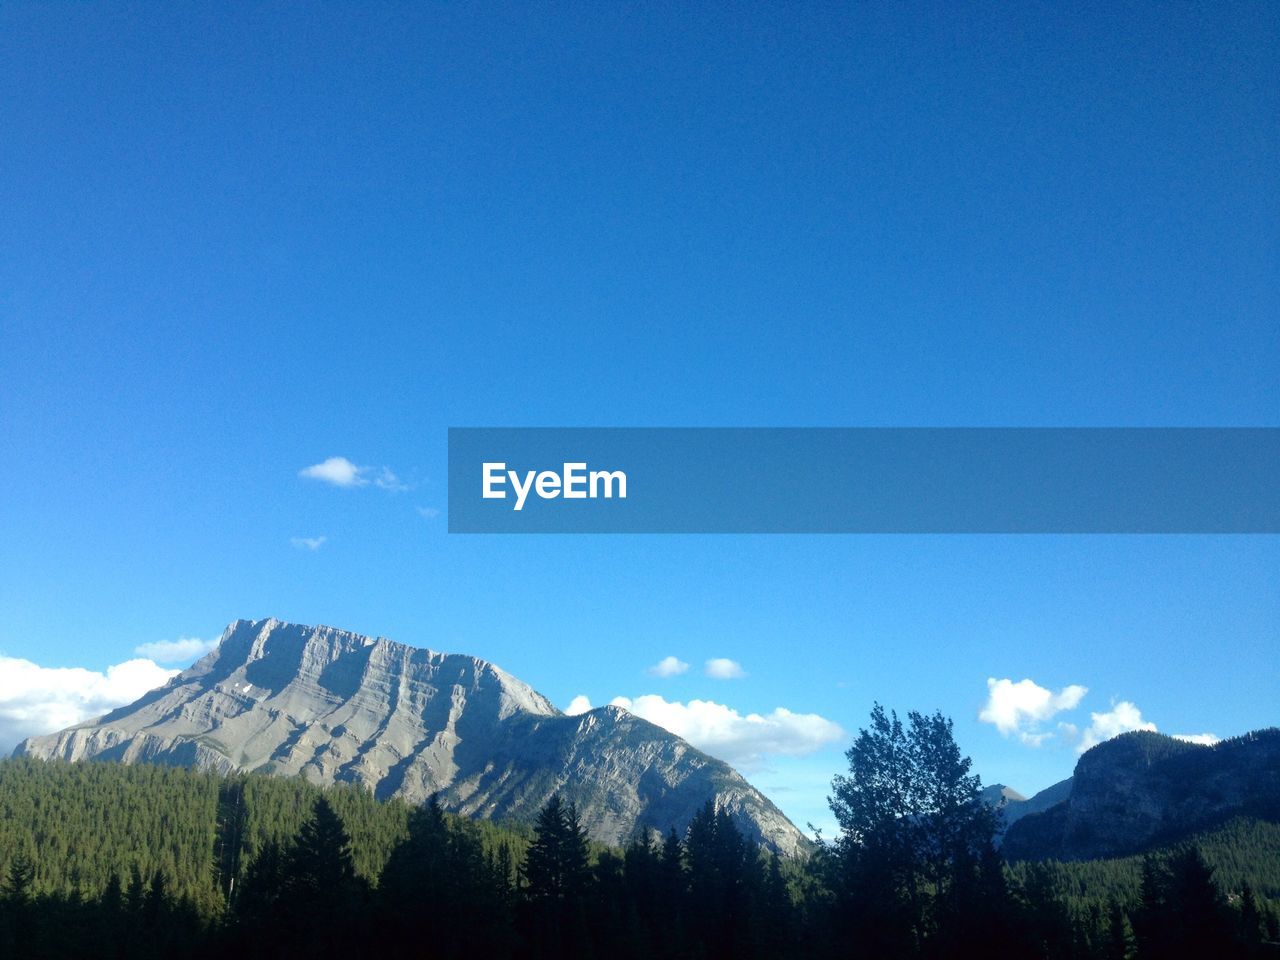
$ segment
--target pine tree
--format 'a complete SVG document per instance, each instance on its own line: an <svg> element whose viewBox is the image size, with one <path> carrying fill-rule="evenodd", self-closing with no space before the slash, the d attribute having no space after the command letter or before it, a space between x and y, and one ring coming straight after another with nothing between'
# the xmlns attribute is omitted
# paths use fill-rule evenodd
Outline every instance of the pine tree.
<svg viewBox="0 0 1280 960"><path fill-rule="evenodd" d="M558 795L554 795L540 813L534 828L535 837L526 855L524 870L525 927L538 953L548 956L580 956L588 950L586 939L586 902L589 886L588 847L585 833L575 806L564 804Z"/></svg>
<svg viewBox="0 0 1280 960"><path fill-rule="evenodd" d="M1173 858L1169 866L1167 902L1170 908L1168 919L1172 928L1176 931L1178 950L1193 956L1209 956L1231 942L1233 932L1227 917L1225 900L1213 879L1213 870L1205 862L1197 847L1191 846Z"/></svg>
<svg viewBox="0 0 1280 960"><path fill-rule="evenodd" d="M539 815L535 827L535 838L526 855L524 874L526 883L525 894L530 901L564 902L581 896L585 889L588 863L588 848L585 834L575 806L565 805L557 794L550 799Z"/></svg>
<svg viewBox="0 0 1280 960"><path fill-rule="evenodd" d="M432 928L433 955L444 958L477 954L498 955L506 948L510 926L509 903L510 851L503 845L494 859L486 855L478 838L462 824L449 825L435 796L410 815L407 838L394 850L381 877L377 898L385 940L400 951L409 954L420 947L423 927ZM500 864L505 851L506 865Z"/></svg>
<svg viewBox="0 0 1280 960"><path fill-rule="evenodd" d="M1252 887L1246 882L1242 887L1239 920L1241 942L1249 949L1254 949L1263 942L1263 919Z"/></svg>
<svg viewBox="0 0 1280 960"><path fill-rule="evenodd" d="M23 906L29 904L32 898L35 876L35 868L30 858L24 853L20 852L12 860L6 874L3 889L3 895L11 906Z"/></svg>
<svg viewBox="0 0 1280 960"><path fill-rule="evenodd" d="M1135 945L1131 926L1123 908L1118 900L1111 899L1108 911L1108 934L1106 950L1106 960L1131 960L1135 952Z"/></svg>
<svg viewBox="0 0 1280 960"><path fill-rule="evenodd" d="M22 957L35 952L39 933L39 926L33 890L35 881L35 867L30 858L24 853L19 852L12 860L5 874L0 899L0 925L6 928L0 942L5 941L13 956Z"/></svg>
<svg viewBox="0 0 1280 960"><path fill-rule="evenodd" d="M294 956L339 956L345 953L355 934L350 920L352 913L363 908L366 889L355 873L348 832L328 800L322 796L315 803L312 816L302 827L295 842L284 858L282 881L275 911L281 922L280 932L287 936L286 949Z"/></svg>

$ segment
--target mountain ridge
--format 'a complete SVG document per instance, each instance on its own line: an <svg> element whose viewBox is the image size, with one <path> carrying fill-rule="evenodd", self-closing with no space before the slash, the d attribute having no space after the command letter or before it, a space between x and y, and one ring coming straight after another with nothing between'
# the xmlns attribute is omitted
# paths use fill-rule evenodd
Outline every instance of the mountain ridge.
<svg viewBox="0 0 1280 960"><path fill-rule="evenodd" d="M1083 860L1125 856L1180 839L1240 815L1280 823L1280 727L1254 731L1210 745L1198 744L1150 731L1131 731L1093 747L1080 757L1072 777L1034 797L1066 788L1064 797L1040 810L1026 813L1009 824L1001 846L1008 860Z"/></svg>
<svg viewBox="0 0 1280 960"><path fill-rule="evenodd" d="M531 819L555 792L576 803L589 836L616 845L639 833L683 829L707 799L728 810L745 834L791 857L807 849L808 841L775 805L724 762L707 755L670 732L612 705L568 717L529 685L491 663L469 655L443 653L326 626L308 626L271 619L232 622L213 651L161 687L97 719L19 743L13 755L72 760L99 759L297 775L319 784L356 782L382 797L399 796L416 803L436 794L445 809L483 819Z"/></svg>

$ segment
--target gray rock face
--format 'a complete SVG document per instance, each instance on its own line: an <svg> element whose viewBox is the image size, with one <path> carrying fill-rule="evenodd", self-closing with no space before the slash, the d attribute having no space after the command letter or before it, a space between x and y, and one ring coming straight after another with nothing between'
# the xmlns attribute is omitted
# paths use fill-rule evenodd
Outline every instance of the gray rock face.
<svg viewBox="0 0 1280 960"><path fill-rule="evenodd" d="M1072 780L1068 778L1042 790L1029 798L1011 788L1002 784L995 784L987 787L981 792L984 801L1001 812L1001 816L996 839L998 845L1005 832L1017 821L1028 815L1044 811L1067 798L1071 792Z"/></svg>
<svg viewBox="0 0 1280 960"><path fill-rule="evenodd" d="M1087 859L1126 855L1178 840L1234 816L1248 816L1280 822L1280 730L1271 727L1210 746L1197 745L1152 732L1129 732L1090 749L1078 761L1073 778L1057 787L1069 786L1065 798L1042 811L1026 815L1009 827L1002 846L1007 859Z"/></svg>
<svg viewBox="0 0 1280 960"><path fill-rule="evenodd" d="M319 784L350 782L365 785L381 798L396 796L418 803L437 793L444 808L478 818L530 820L555 792L576 803L590 836L603 842L619 844L644 831L682 830L707 799L729 811L745 834L792 857L807 847L806 839L775 806L725 763L705 755L678 737L617 707L603 707L569 718L531 687L490 663L469 656L443 654L321 626L242 620L228 626L218 648L164 686L101 718L19 744L14 755L73 760L92 759L160 763L303 776Z"/></svg>

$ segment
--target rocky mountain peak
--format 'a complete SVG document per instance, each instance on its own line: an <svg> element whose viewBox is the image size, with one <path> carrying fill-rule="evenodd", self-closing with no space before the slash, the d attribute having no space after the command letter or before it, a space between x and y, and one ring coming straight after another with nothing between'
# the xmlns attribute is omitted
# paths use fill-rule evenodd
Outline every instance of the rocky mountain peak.
<svg viewBox="0 0 1280 960"><path fill-rule="evenodd" d="M317 783L351 782L365 786L380 797L399 796L418 803L436 793L446 809L483 818L530 820L555 792L576 803L589 834L603 842L621 843L640 833L682 829L708 799L731 811L745 833L791 856L805 847L807 841L779 810L726 764L702 753L678 737L613 705L568 718L535 689L493 664L471 656L444 653L330 627L288 623L273 619L230 623L216 649L162 687L101 718L20 744L15 753L41 757L173 763L232 771L256 771L303 776Z"/></svg>

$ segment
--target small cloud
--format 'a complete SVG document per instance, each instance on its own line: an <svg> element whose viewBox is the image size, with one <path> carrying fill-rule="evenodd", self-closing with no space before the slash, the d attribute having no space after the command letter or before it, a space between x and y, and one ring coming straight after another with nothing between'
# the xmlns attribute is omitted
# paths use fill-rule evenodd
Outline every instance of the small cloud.
<svg viewBox="0 0 1280 960"><path fill-rule="evenodd" d="M987 678L989 696L978 717L981 722L994 724L1003 736L1015 736L1025 744L1037 747L1054 734L1040 731L1040 724L1061 712L1076 708L1087 692L1087 688L1080 685L1070 685L1055 693L1029 679L1014 682L1010 679Z"/></svg>
<svg viewBox="0 0 1280 960"><path fill-rule="evenodd" d="M373 482L377 487L394 492L402 492L410 489L409 485L398 478L396 474L387 467L382 467L375 477Z"/></svg>
<svg viewBox="0 0 1280 960"><path fill-rule="evenodd" d="M715 679L740 679L745 677L746 673L738 662L727 658L715 658L705 661L705 675Z"/></svg>
<svg viewBox="0 0 1280 960"><path fill-rule="evenodd" d="M103 672L77 668L47 668L26 660L0 656L0 755L5 755L21 740L29 736L50 733L103 714L137 699L150 690L163 685L180 671L163 668L150 659L133 659L109 667Z"/></svg>
<svg viewBox="0 0 1280 960"><path fill-rule="evenodd" d="M393 492L404 492L412 487L401 479L387 466L377 468L357 465L345 457L330 457L322 462L306 467L299 471L299 477L317 480L342 488L353 488L371 485Z"/></svg>
<svg viewBox="0 0 1280 960"><path fill-rule="evenodd" d="M586 695L576 695L570 702L564 711L567 715L572 716L578 715L586 712L592 709L592 704Z"/></svg>
<svg viewBox="0 0 1280 960"><path fill-rule="evenodd" d="M1196 744L1207 746L1212 746L1220 742L1221 738L1212 733L1201 733L1199 734L1173 734L1174 739Z"/></svg>
<svg viewBox="0 0 1280 960"><path fill-rule="evenodd" d="M316 551L327 542L327 536L320 536L316 537L294 537L290 538L290 542L295 548L308 550L313 552Z"/></svg>
<svg viewBox="0 0 1280 960"><path fill-rule="evenodd" d="M676 676L687 672L690 667L688 663L680 660L674 656L667 656L649 668L645 672L651 676L665 678Z"/></svg>
<svg viewBox="0 0 1280 960"><path fill-rule="evenodd" d="M420 517L426 520L432 520L440 516L441 510L431 507L417 506L416 510Z"/></svg>
<svg viewBox="0 0 1280 960"><path fill-rule="evenodd" d="M178 638L180 639L159 641L142 644L136 647L134 652L158 663L191 662L216 648L220 639L205 640L197 638Z"/></svg>
<svg viewBox="0 0 1280 960"><path fill-rule="evenodd" d="M1084 731L1076 752L1083 753L1097 744L1118 736L1123 733L1139 730L1156 732L1156 724L1143 720L1139 709L1132 702L1122 701L1113 705L1110 711L1103 713L1091 713L1091 725Z"/></svg>
<svg viewBox="0 0 1280 960"><path fill-rule="evenodd" d="M766 714L741 714L731 707L711 701L693 699L687 703L666 701L662 696L651 694L634 698L616 697L610 702L683 738L693 745L736 766L757 769L768 755L806 756L845 737L845 731L838 725L816 714L801 714L779 707Z"/></svg>
<svg viewBox="0 0 1280 960"><path fill-rule="evenodd" d="M355 487L367 485L368 481L363 475L368 469L359 467L344 457L330 457L322 462L307 467L298 472L300 477L318 480L340 487Z"/></svg>

